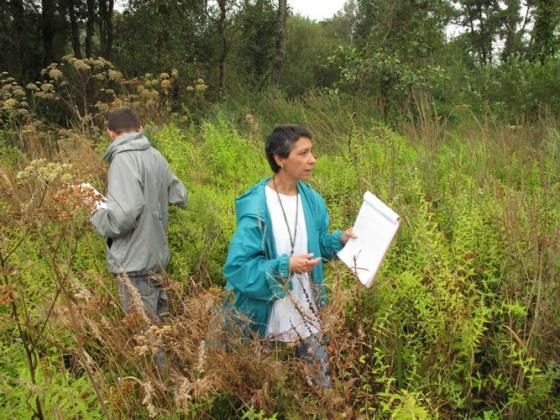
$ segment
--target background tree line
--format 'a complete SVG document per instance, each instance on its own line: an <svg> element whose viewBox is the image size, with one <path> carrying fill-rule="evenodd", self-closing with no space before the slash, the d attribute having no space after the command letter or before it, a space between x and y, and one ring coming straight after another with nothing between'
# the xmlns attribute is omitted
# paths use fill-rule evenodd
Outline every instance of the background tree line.
<svg viewBox="0 0 560 420"><path fill-rule="evenodd" d="M333 18L318 23L293 14L287 0L0 0L0 385L0 418L303 418L460 418L479 419L560 418L560 134L559 0L382 0L352 0ZM271 172L262 156L262 138L281 122L298 122L311 130L318 157L311 183L328 202L333 229L352 224L366 189L373 192L402 215L402 225L372 289L361 288L346 267L337 261L328 266L329 304L322 314L323 329L330 338L330 367L335 386L331 395L317 393L305 382L305 370L288 354L263 351L262 342L247 343L242 334L221 334L219 309L225 298L223 265L235 223L233 204L242 191ZM189 208L172 210L168 238L173 259L168 271L171 323L154 329L139 315L123 318L113 277L102 266L105 244L92 229L77 185L85 181L104 191L107 171L99 156L110 142L102 128L109 110L128 103L140 114L147 136L189 188ZM163 347L173 358L171 381L163 382L152 368L151 353Z"/></svg>
<svg viewBox="0 0 560 420"><path fill-rule="evenodd" d="M36 80L43 68L69 54L77 58L102 57L109 60L128 77L176 69L186 82L203 76L215 97L225 94L238 97L275 87L290 96L299 95L311 89L325 88L340 94L365 95L371 98L374 110L384 117L416 114L421 103L433 103L437 113L452 117L456 105L466 105L476 112L491 112L510 119L533 118L545 111L556 115L559 111L560 83L558 50L559 42L560 0L453 0L349 0L343 10L330 19L318 23L293 14L286 0L127 0L116 9L115 0L5 0L0 10L0 71L6 71L22 84Z"/></svg>

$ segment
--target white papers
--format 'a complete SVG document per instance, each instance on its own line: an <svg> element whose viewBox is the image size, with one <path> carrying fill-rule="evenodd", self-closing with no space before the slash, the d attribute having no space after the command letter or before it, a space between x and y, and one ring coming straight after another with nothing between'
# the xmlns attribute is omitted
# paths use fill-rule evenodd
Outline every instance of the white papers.
<svg viewBox="0 0 560 420"><path fill-rule="evenodd" d="M91 184L87 183L81 183L78 187L84 203L90 207L92 213L96 212L97 210L107 208L107 204L105 196L95 189Z"/></svg>
<svg viewBox="0 0 560 420"><path fill-rule="evenodd" d="M400 224L400 219L397 214L369 191L364 194L364 200L357 217L353 230L358 239L349 239L346 245L338 254L339 258L348 265L366 287L370 287L396 232Z"/></svg>

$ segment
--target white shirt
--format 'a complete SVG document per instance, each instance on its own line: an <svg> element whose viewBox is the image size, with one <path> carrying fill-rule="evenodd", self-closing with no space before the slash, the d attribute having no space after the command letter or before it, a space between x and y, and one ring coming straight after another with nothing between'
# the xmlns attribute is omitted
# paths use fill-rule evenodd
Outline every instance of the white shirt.
<svg viewBox="0 0 560 420"><path fill-rule="evenodd" d="M278 341L290 342L299 340L318 333L320 328L313 292L308 274L293 273L291 277L292 289L285 298L275 301L272 308L266 331L266 337ZM293 240L295 232L294 255L307 254L307 235L305 218L301 201L297 196L288 196L279 194L289 227L289 232L276 191L267 186L265 190L267 206L270 214L277 255L285 254L290 255L291 249L290 232ZM296 210L296 203L298 203L298 209L297 232L295 228Z"/></svg>

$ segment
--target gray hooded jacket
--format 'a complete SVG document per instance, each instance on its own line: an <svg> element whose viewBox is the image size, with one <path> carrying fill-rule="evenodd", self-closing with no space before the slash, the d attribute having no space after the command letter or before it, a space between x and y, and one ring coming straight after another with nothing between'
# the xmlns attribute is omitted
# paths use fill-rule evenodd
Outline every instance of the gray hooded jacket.
<svg viewBox="0 0 560 420"><path fill-rule="evenodd" d="M113 273L145 274L151 272L162 272L168 264L170 256L167 241L168 203L186 207L186 190L183 184L173 175L165 158L151 146L148 140L142 133L125 133L115 139L107 149L103 158L109 162L107 197L107 208L96 211L91 217L91 221L98 232L107 238L107 263L109 271Z"/></svg>

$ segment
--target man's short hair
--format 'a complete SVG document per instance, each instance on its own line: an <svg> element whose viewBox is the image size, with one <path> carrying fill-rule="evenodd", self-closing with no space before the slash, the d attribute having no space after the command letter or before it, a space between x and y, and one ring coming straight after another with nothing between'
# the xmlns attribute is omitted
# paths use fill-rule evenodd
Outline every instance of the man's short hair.
<svg viewBox="0 0 560 420"><path fill-rule="evenodd" d="M289 155L294 145L302 136L312 141L312 137L309 131L304 127L297 125L290 125L286 124L275 127L270 135L266 139L266 144L265 148L266 156L270 166L274 173L276 173L281 169L274 158L275 154L286 159Z"/></svg>
<svg viewBox="0 0 560 420"><path fill-rule="evenodd" d="M109 113L107 124L107 128L112 131L118 134L133 131L138 131L140 128L140 123L138 118L132 109L128 107L119 107Z"/></svg>

